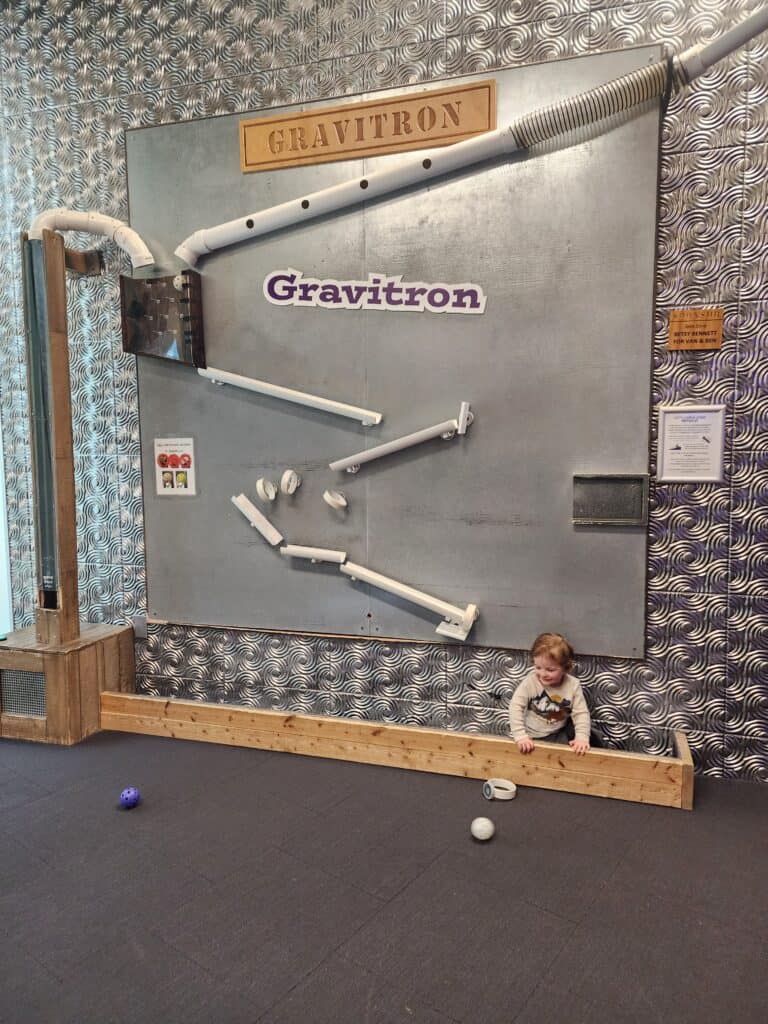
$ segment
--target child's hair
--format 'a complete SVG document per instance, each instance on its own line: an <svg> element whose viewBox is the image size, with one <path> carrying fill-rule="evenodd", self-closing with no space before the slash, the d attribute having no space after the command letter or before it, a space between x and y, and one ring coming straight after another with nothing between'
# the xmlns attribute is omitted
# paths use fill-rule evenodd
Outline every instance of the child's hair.
<svg viewBox="0 0 768 1024"><path fill-rule="evenodd" d="M573 667L574 651L570 643L560 634L547 632L539 635L534 642L531 649L531 657L535 658L542 655L547 655L555 661L567 672Z"/></svg>

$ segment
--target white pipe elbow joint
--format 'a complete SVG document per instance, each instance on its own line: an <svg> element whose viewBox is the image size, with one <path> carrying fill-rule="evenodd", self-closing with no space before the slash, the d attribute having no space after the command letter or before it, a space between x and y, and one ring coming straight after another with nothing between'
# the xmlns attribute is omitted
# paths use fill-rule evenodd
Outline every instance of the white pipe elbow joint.
<svg viewBox="0 0 768 1024"><path fill-rule="evenodd" d="M43 230L54 230L57 222L62 215L68 212L65 207L61 207L44 211L36 216L33 220L28 233L29 239L41 239Z"/></svg>
<svg viewBox="0 0 768 1024"><path fill-rule="evenodd" d="M174 253L179 259L190 267L194 267L200 257L212 251L205 243L205 232L201 229L184 239L175 250Z"/></svg>
<svg viewBox="0 0 768 1024"><path fill-rule="evenodd" d="M128 254L133 269L151 266L155 263L153 255L141 238L133 229L124 224L119 224L113 235L113 239L116 245Z"/></svg>

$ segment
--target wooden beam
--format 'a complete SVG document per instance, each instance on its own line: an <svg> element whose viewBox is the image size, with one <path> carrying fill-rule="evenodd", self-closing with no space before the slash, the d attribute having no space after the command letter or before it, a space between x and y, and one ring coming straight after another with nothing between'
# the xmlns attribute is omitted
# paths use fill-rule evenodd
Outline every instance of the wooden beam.
<svg viewBox="0 0 768 1024"><path fill-rule="evenodd" d="M83 251L64 248L66 269L78 276L96 276L102 274L104 269L103 253L99 250L91 250Z"/></svg>
<svg viewBox="0 0 768 1024"><path fill-rule="evenodd" d="M673 735L677 757L681 760L682 768L681 807L687 810L693 810L694 765L687 738L683 732L675 731Z"/></svg>
<svg viewBox="0 0 768 1024"><path fill-rule="evenodd" d="M58 566L58 593L59 643L65 643L79 635L79 607L77 577L76 505L75 496L70 380L66 308L67 304L64 241L62 235L44 229L42 236L48 327L49 364L51 381L51 430L54 459L55 525Z"/></svg>
<svg viewBox="0 0 768 1024"><path fill-rule="evenodd" d="M517 784L675 807L683 806L683 760L678 759L606 750L591 750L581 757L562 745L539 743L531 754L521 755L512 739L337 718L292 714L104 691L101 695L101 728L273 750L475 778L506 777Z"/></svg>
<svg viewBox="0 0 768 1024"><path fill-rule="evenodd" d="M46 719L6 713L1 713L0 718L0 737L7 739L16 739L40 742L46 742Z"/></svg>

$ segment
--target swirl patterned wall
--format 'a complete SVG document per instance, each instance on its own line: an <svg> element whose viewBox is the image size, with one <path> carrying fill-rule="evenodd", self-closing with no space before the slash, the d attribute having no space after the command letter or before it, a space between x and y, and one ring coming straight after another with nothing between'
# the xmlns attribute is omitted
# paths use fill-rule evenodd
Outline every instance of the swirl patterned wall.
<svg viewBox="0 0 768 1024"><path fill-rule="evenodd" d="M36 214L51 206L87 208L127 218L123 129L332 97L663 40L678 49L710 38L761 5L753 0L653 0L631 4L602 0L173 0L155 6L141 0L31 0L0 8L0 81L2 173L0 394L16 626L33 621L35 572L18 236ZM685 400L727 404L727 480L721 484L653 484L649 534L647 652L643 661L581 657L578 665L597 718L618 745L654 751L669 750L669 729L686 729L701 773L768 779L768 300L768 37L763 37L722 63L671 102L663 122L653 389L653 403ZM528 665L524 652L153 625L138 650L139 683L145 692L475 731L504 731L506 702ZM118 623L145 611L145 576L135 363L121 352L117 275L126 268L122 254L101 240L107 264L104 277L69 281L69 305L82 617ZM726 339L720 352L668 353L664 345L670 308L711 304L726 307ZM93 238L74 236L70 245L90 248Z"/></svg>

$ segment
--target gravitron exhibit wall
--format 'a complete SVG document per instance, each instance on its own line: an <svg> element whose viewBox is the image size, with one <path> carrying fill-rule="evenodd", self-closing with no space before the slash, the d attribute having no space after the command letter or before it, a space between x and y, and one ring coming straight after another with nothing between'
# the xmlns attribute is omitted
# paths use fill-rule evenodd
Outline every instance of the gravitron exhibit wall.
<svg viewBox="0 0 768 1024"><path fill-rule="evenodd" d="M579 654L578 666L597 720L614 742L649 751L668 749L669 729L688 732L699 772L768 779L766 672L768 657L768 520L767 262L768 41L763 36L672 98L662 119L654 333L638 342L649 347L652 369L650 474L645 653L639 660ZM402 87L641 45L669 42L674 50L711 38L741 18L749 4L669 1L636 4L479 2L339 3L171 3L149 16L144 3L15 5L0 12L0 121L5 171L2 212L0 390L15 626L32 622L35 573L19 237L39 211L58 206L96 210L129 220L124 131ZM525 651L493 647L388 642L150 623L147 640L139 641L137 670L143 691L260 706L492 732L504 731L507 699L528 665ZM82 614L89 621L122 622L147 613L136 359L122 352L118 276L127 269L122 254L102 242L107 264L104 277L69 280L69 300ZM681 401L726 405L725 480L717 483L660 483L655 480L657 406ZM666 333L671 309L711 306L725 308L724 343L718 351L669 352ZM92 237L71 238L72 247L92 247Z"/></svg>

